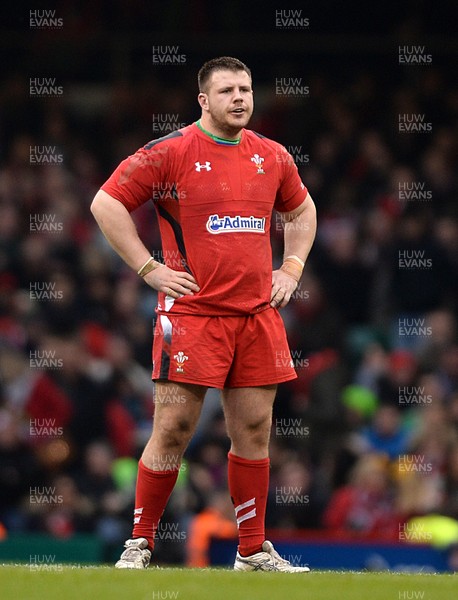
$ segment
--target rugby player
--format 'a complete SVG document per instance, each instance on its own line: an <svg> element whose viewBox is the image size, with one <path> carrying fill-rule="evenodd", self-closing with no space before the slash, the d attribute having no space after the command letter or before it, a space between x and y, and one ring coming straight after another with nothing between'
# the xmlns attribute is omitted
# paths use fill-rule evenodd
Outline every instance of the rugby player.
<svg viewBox="0 0 458 600"><path fill-rule="evenodd" d="M139 569L148 567L154 546L154 534L178 476L181 458L194 432L207 388L220 388L230 446L228 457L228 482L240 539L233 568L243 571L307 572L309 567L296 567L280 556L265 538L264 523L269 480L268 446L277 384L296 378L279 309L286 306L296 288L316 233L316 214L314 204L289 153L279 144L246 128L253 111L252 77L249 68L236 58L222 57L207 61L198 72L200 120L149 143L121 163L96 195L90 209L111 246L140 277L158 292L157 318L154 335L152 379L156 382L153 432L139 460L133 533L115 567ZM153 197L156 189L170 189L170 195L154 200L163 246L164 264L153 259L138 235L130 213ZM284 228L284 260L280 269L272 271L272 254L269 234L273 208L280 213Z"/></svg>

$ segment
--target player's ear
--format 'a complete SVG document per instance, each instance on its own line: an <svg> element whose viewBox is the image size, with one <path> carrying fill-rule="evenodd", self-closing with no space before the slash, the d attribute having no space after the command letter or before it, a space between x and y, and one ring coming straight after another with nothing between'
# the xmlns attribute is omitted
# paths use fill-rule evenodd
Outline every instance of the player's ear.
<svg viewBox="0 0 458 600"><path fill-rule="evenodd" d="M198 101L200 105L203 110L208 110L208 95L202 92L198 94Z"/></svg>

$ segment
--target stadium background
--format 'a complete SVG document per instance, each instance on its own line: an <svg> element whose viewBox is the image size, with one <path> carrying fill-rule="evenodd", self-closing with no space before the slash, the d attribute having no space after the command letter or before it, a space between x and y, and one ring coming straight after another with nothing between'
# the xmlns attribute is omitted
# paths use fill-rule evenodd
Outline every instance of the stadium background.
<svg viewBox="0 0 458 600"><path fill-rule="evenodd" d="M108 248L88 211L92 197L121 159L149 140L198 118L196 71L207 58L228 53L244 60L253 70L256 108L250 127L284 144L291 151L318 207L318 236L296 297L283 312L299 380L281 387L276 403L272 439L272 479L267 524L280 539L310 538L349 542L437 542L437 528L423 521L409 529L410 518L436 514L458 520L458 488L457 203L457 42L454 36L455 3L323 4L316 6L237 1L219 5L203 0L194 2L61 2L11 7L2 24L1 148L0 187L1 285L0 514L2 559L17 559L22 540L42 534L43 548L55 548L52 541L95 540L98 559L111 561L130 532L134 465L150 428L152 389L149 379L154 295ZM197 554L185 550L190 544L198 515L228 526L225 465L228 446L216 394L209 395L199 432L189 448L178 484L165 515L156 554L158 562L193 564ZM136 220L148 247L161 258L158 231L152 208L144 208ZM444 548L448 569L458 569L453 525L447 521ZM274 218L272 235L275 263L281 260L281 221ZM416 118L419 131L404 126ZM46 10L52 24L41 20ZM313 555L303 557L313 566Z"/></svg>

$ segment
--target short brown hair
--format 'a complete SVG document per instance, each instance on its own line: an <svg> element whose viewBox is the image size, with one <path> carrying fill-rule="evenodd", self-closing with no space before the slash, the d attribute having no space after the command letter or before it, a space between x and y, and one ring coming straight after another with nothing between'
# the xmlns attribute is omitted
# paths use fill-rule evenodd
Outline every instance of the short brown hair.
<svg viewBox="0 0 458 600"><path fill-rule="evenodd" d="M199 91L203 92L205 87L214 71L222 70L239 71L244 71L249 75L250 79L252 78L250 69L241 61L232 57L224 56L209 60L201 67L198 73L198 81Z"/></svg>

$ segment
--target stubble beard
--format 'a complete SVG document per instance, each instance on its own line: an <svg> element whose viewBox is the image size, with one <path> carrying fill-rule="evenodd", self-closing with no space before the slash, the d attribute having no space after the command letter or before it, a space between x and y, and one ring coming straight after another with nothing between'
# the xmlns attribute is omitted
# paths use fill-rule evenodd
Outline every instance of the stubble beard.
<svg viewBox="0 0 458 600"><path fill-rule="evenodd" d="M243 123L233 125L229 123L227 119L215 117L214 115L210 115L214 126L220 131L222 135L221 137L228 138L228 139L238 137L242 129L247 126L251 118L251 113L248 118L245 119Z"/></svg>

